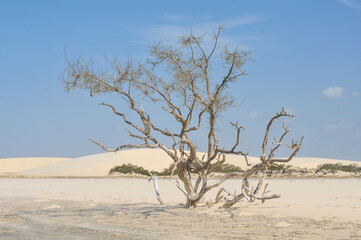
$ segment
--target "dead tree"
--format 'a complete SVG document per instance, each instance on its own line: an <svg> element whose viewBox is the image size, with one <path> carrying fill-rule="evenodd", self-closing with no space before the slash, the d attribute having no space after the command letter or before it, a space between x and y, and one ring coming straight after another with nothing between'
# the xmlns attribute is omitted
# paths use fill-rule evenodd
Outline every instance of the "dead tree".
<svg viewBox="0 0 361 240"><path fill-rule="evenodd" d="M175 45L167 44L160 42L150 47L150 57L143 62L135 64L129 60L123 64L116 58L108 61L111 66L110 70L95 70L92 63L80 58L72 62L68 60L64 80L66 92L76 89L84 89L89 91L91 97L101 94L116 94L139 118L137 123L128 119L125 113L118 111L116 107L107 103L99 103L109 108L124 121L130 137L142 142L140 143L131 143L119 146L114 149L109 149L97 141L90 140L106 151L115 152L123 149L138 148L160 148L174 161L177 174L183 184L187 207L195 207L207 192L219 186L227 179L238 176L243 176L242 193L227 201L224 207L229 207L244 197L251 202L257 199L263 200L267 197L257 195L259 189L250 192L247 179L257 172L275 162L286 162L291 160L301 147L301 143L284 144L282 141L289 130L285 128L285 132L268 155L266 155L266 147L271 126L274 121L282 117L294 117L283 110L275 115L268 125L262 147L263 151L259 164L253 166L244 173L229 173L214 184L210 184L207 180L213 169L225 163L227 154L242 155L247 162L247 153L238 149L242 127L237 123L231 123L235 130L235 144L228 149L220 145L217 136L216 127L217 121L223 112L233 106L234 101L232 97L227 91L232 84L247 75L244 66L247 62L251 61L250 52L236 49L231 50L226 46L219 46L219 39L223 31L222 25L213 35L212 45L204 44L204 38L195 36L192 32L181 36ZM143 108L141 101L149 101L160 106L179 126L177 130L170 130L161 126L152 120L152 115ZM201 160L197 156L197 147L191 137L191 133L197 132L202 128L206 128L209 133L205 136L207 143L207 152ZM274 153L282 145L295 149L288 159L273 159ZM224 69L224 75L216 78L211 74L212 64L221 62ZM162 142L158 141L160 135L166 136L170 141ZM192 176L197 176L193 183Z"/></svg>

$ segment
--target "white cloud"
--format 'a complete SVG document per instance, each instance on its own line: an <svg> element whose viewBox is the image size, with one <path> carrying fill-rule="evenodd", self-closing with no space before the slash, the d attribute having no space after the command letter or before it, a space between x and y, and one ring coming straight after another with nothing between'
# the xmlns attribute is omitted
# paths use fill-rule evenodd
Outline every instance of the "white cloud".
<svg viewBox="0 0 361 240"><path fill-rule="evenodd" d="M338 2L342 3L348 6L349 7L361 10L361 5L358 3L354 1L350 0L338 0Z"/></svg>
<svg viewBox="0 0 361 240"><path fill-rule="evenodd" d="M257 118L261 115L257 112L253 111L254 112L250 112L249 115L250 118Z"/></svg>
<svg viewBox="0 0 361 240"><path fill-rule="evenodd" d="M328 88L321 93L323 93L323 97L329 99L338 99L342 98L342 97L344 90L343 88L337 86L333 86Z"/></svg>
<svg viewBox="0 0 361 240"><path fill-rule="evenodd" d="M355 91L354 90L351 94L353 98L359 98L361 95L359 92Z"/></svg>

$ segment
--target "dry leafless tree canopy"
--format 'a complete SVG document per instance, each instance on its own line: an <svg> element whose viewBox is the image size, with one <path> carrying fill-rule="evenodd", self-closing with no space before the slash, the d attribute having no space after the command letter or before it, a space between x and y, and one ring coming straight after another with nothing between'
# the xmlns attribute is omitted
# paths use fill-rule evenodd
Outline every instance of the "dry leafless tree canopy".
<svg viewBox="0 0 361 240"><path fill-rule="evenodd" d="M211 47L203 41L203 37L198 37L191 32L180 36L176 44L170 44L159 42L149 47L150 57L140 63L134 63L130 60L123 63L116 58L109 60L110 70L99 70L94 68L92 63L81 58L68 62L64 79L66 92L76 89L84 89L90 92L91 97L101 94L112 93L118 95L125 104L139 117L138 122L128 119L126 115L108 103L99 103L107 107L123 120L130 137L137 141L119 146L114 149L109 149L95 140L90 140L105 150L115 152L122 149L139 148L159 148L166 152L175 164L174 171L182 182L183 186L178 185L186 197L186 207L195 207L203 198L207 192L219 186L227 179L238 176L242 176L241 191L238 195L228 195L222 207L227 208L237 203L240 199L245 198L249 201L272 199L280 195L267 195L266 188L260 193L262 179L254 189L250 188L248 180L252 175L276 162L289 162L301 148L302 140L287 144L282 141L290 130L284 125L284 131L274 143L268 144L269 136L272 125L276 120L294 117L283 109L274 115L268 124L262 145L263 152L259 163L252 166L243 173L236 172L226 174L211 185L207 180L214 168L225 163L227 154L242 155L247 162L247 153L239 149L241 131L243 127L236 122L229 123L234 127L235 141L233 146L227 149L219 143L215 129L218 120L222 113L233 105L234 100L227 90L236 82L247 74L243 67L247 62L251 61L250 52L218 45L223 31L222 25L213 35ZM177 131L163 128L162 123L153 122L152 117L156 112L147 112L142 105L145 101L149 101L160 106L178 125ZM207 128L207 134L204 138L207 143L207 152L200 160L197 156L197 147L191 137L192 133L198 132L201 127ZM224 75L216 78L211 73L214 58L220 59L223 65ZM276 158L275 153L282 146L290 148L291 152L288 158ZM222 187L218 192L215 202L218 203L223 198L221 193L226 192ZM165 142L160 142L159 134L170 139Z"/></svg>

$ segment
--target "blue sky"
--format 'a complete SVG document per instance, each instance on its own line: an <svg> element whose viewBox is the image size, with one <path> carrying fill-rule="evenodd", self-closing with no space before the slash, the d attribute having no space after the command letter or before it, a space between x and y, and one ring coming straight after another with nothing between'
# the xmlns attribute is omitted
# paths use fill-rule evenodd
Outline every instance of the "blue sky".
<svg viewBox="0 0 361 240"><path fill-rule="evenodd" d="M174 42L177 36L191 27L195 33L212 33L219 24L225 24L226 29L221 42L249 50L256 62L246 65L249 76L231 88L239 106L226 113L219 122L218 130L226 146L232 144L233 130L226 124L229 120L241 122L247 130L243 133L241 148L255 156L260 154L261 141L269 118L284 106L298 117L288 123L293 130L290 134L296 139L305 136L303 148L298 155L305 157L324 157L355 160L360 160L361 130L361 1L351 0L296 1L282 0L247 1L54 1L12 1L1 0L0 8L0 158L49 156L60 157L74 157L102 152L98 147L88 141L90 137L102 141L106 146L115 147L129 140L123 130L121 122L107 110L96 104L105 98L91 98L84 92L65 94L60 78L65 67L64 49L71 60L81 54L102 67L104 56L117 56L124 58L131 56L138 61L147 56L147 46L158 40ZM203 138L199 137L195 140L202 148ZM104 97L110 101L118 101L111 97ZM149 109L155 113L159 110Z"/></svg>

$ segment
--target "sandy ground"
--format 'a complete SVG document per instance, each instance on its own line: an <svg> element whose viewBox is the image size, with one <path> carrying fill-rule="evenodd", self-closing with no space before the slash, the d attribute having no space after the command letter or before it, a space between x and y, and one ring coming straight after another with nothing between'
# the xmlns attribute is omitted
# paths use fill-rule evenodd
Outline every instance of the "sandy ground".
<svg viewBox="0 0 361 240"><path fill-rule="evenodd" d="M184 209L184 197L175 185L175 180L159 179L159 188L166 205L160 206L156 200L152 182L148 183L146 179L102 179L74 178L62 179L0 178L0 239L141 239L283 239L361 239L361 179L268 179L272 192L281 194L282 198L267 201L263 204L243 201L227 210L204 206L194 209ZM230 191L239 190L240 179L234 179L227 182L224 186ZM208 195L206 199L214 197L214 192Z"/></svg>

